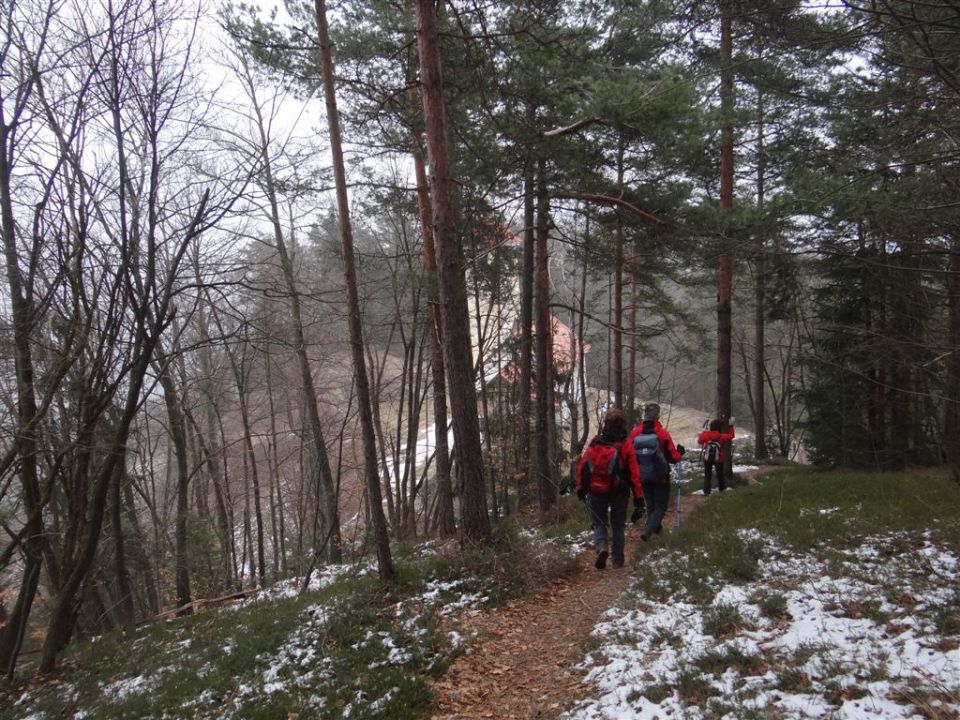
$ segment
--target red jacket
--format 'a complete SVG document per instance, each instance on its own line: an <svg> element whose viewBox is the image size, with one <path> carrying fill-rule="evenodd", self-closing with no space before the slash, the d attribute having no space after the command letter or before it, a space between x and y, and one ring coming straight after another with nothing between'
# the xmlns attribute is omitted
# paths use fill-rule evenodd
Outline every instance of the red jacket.
<svg viewBox="0 0 960 720"><path fill-rule="evenodd" d="M710 442L715 441L720 443L720 450L717 462L722 464L723 460L723 444L734 439L734 426L731 425L727 433L723 433L713 430L705 430L698 436L697 443L702 446Z"/></svg>
<svg viewBox="0 0 960 720"><path fill-rule="evenodd" d="M606 448L614 447L620 455L620 461L618 467L619 478L624 489L628 491L632 487L635 497L642 497L642 488L639 484L639 471L636 458L631 452L627 458L622 453L623 437L615 439L602 435L597 435L592 441L581 457L578 465L576 477L576 485L578 492L585 487L591 492L602 494L609 493L612 489L609 478L606 478L606 473L601 474L594 470L602 461L602 457Z"/></svg>
<svg viewBox="0 0 960 720"><path fill-rule="evenodd" d="M623 444L621 452L624 460L632 460L631 471L633 486L642 490L639 468L633 448L633 440L637 435L642 434L643 423L641 421L633 430ZM653 430L659 439L660 449L668 463L678 463L681 458L669 433L662 425L659 420L653 420Z"/></svg>

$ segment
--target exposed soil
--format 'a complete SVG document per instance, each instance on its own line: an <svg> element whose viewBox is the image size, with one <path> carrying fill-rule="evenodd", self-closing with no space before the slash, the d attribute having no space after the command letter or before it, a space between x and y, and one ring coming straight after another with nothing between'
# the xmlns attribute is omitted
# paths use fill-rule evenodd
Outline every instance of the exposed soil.
<svg viewBox="0 0 960 720"><path fill-rule="evenodd" d="M435 684L436 699L433 720L473 719L522 720L554 718L589 694L590 688L584 685L582 675L572 668L582 655L591 631L602 613L613 606L628 584L631 559L640 540L641 527L627 525L626 568L597 570L593 567L594 553L588 549L579 557L580 571L572 576L553 582L531 597L464 620L466 631L480 633L470 651L457 659L443 678ZM683 497L683 516L693 511L708 498L694 495ZM663 524L665 532L673 532L675 527L675 495Z"/></svg>

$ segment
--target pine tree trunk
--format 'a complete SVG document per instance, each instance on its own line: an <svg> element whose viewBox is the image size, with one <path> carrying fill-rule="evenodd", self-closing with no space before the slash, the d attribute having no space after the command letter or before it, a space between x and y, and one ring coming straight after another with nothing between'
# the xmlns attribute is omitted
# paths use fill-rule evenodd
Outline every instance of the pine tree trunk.
<svg viewBox="0 0 960 720"><path fill-rule="evenodd" d="M636 336L631 334L629 342L628 359L628 369L626 383L626 405L624 409L628 420L631 425L635 423L637 418L634 410L636 402L636 381L637 347ZM631 333L636 333L637 323L638 294L637 289L637 279L635 267L635 259L631 258L630 302L629 315L629 325Z"/></svg>
<svg viewBox="0 0 960 720"><path fill-rule="evenodd" d="M949 272L947 278L948 307L947 366L944 386L945 406L945 415L943 436L944 440L943 444L947 463L951 470L954 479L960 486L960 233L955 232L952 237L950 251Z"/></svg>
<svg viewBox="0 0 960 720"><path fill-rule="evenodd" d="M483 448L487 462L485 466L489 468L490 508L493 519L498 520L500 516L500 510L496 490L496 475L494 469L489 462L492 458L492 434L490 430L489 409L486 388L486 363L485 348L487 344L488 329L484 323L479 280L475 273L473 279L473 294L477 339L476 373L480 390L480 398L481 417L483 432ZM488 310L488 317L492 306Z"/></svg>
<svg viewBox="0 0 960 720"><path fill-rule="evenodd" d="M731 386L732 370L732 260L730 244L728 238L720 237L721 253L719 257L717 311L718 328L717 389L717 402L722 431L726 432L732 408ZM722 6L720 47L721 63L721 111L724 118L721 135L720 204L725 213L730 214L733 208L734 165L733 148L734 131L732 117L734 106L734 85L732 65L732 38L730 9L726 1ZM725 443L723 471L728 482L732 477L732 461L731 442Z"/></svg>
<svg viewBox="0 0 960 720"><path fill-rule="evenodd" d="M755 266L755 337L753 407L755 439L755 455L757 459L766 459L769 455L765 437L766 433L765 380L766 369L765 346L765 285L766 263L763 233L758 233ZM764 147L764 115L762 90L758 90L757 161L757 208L762 214L764 207L766 158Z"/></svg>
<svg viewBox="0 0 960 720"><path fill-rule="evenodd" d="M435 525L441 536L450 537L456 533L456 527L448 436L445 372L443 358L442 330L435 249L432 228L432 210L430 201L428 181L419 131L413 131L412 136L412 150L417 186L417 198L424 244L423 255L425 282L428 288L429 314L427 322L427 332L430 337L431 367L432 371L435 444L435 473L437 492ZM411 98L414 107L418 100L416 90L411 86Z"/></svg>
<svg viewBox="0 0 960 720"><path fill-rule="evenodd" d="M578 455L586 445L589 439L591 427L589 409L589 401L587 393L585 358L586 351L585 332L585 311L587 288L588 271L590 260L589 255L585 251L583 261L578 311L579 315L577 331L579 358L577 373L581 407L582 427L580 435L577 441ZM586 220L584 239L586 247L590 247L590 221L588 216Z"/></svg>
<svg viewBox="0 0 960 720"><path fill-rule="evenodd" d="M553 476L551 450L551 419L550 404L552 395L553 365L551 334L551 318L549 306L549 274L548 259L549 201L546 190L545 161L539 158L537 173L537 224L535 256L535 290L534 303L535 307L536 385L536 411L534 421L532 466L536 473L540 511L548 511L553 504L556 496L556 489L552 482Z"/></svg>
<svg viewBox="0 0 960 720"><path fill-rule="evenodd" d="M442 311L445 367L449 386L450 406L462 485L461 527L466 540L485 541L490 537L490 522L487 514L476 389L471 352L470 328L465 279L465 259L456 235L453 187L446 137L445 100L443 91L436 7L434 0L417 0L417 29L426 134L431 181L434 238L437 246L439 283Z"/></svg>
<svg viewBox="0 0 960 720"><path fill-rule="evenodd" d="M326 14L325 0L316 0L315 10L319 41L324 94L334 172L348 306L349 327L357 398L363 444L364 469L370 513L376 544L380 579L385 582L393 581L395 574L381 494L369 383L366 366L358 289L354 255L353 238L341 141L340 123L335 93L334 72Z"/></svg>
<svg viewBox="0 0 960 720"><path fill-rule="evenodd" d="M535 229L535 192L533 160L528 157L524 170L524 224L522 240L522 262L520 282L520 322L518 408L517 414L518 426L518 453L524 466L518 489L518 502L520 507L526 507L533 503L533 481L537 474L535 468L531 463L531 434L530 429L533 357L533 304Z"/></svg>
<svg viewBox="0 0 960 720"><path fill-rule="evenodd" d="M620 214L616 212L615 246L612 321L613 347L612 351L613 359L613 380L614 406L623 409L624 397L623 368L623 280L624 242L623 223ZM617 166L617 179L619 191L623 194L625 141L621 133L618 139Z"/></svg>

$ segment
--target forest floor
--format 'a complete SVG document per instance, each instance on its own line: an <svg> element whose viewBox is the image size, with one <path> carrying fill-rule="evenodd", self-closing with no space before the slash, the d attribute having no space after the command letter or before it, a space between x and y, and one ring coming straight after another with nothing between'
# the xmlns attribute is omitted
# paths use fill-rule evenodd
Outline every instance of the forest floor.
<svg viewBox="0 0 960 720"><path fill-rule="evenodd" d="M604 612L613 606L630 581L631 558L641 542L642 524L627 525L626 562L625 568L598 570L593 566L595 555L590 549L579 557L580 572L553 582L532 596L485 613L465 618L463 623L468 635L476 635L479 639L470 652L462 654L435 685L436 699L433 720L477 720L495 718L506 720L530 720L556 717L588 694L590 689L583 681L583 674L574 667L581 658L592 631ZM694 511L708 499L701 494L683 496L682 517ZM676 532L675 493L663 523L664 532ZM656 544L660 539L656 537L649 542Z"/></svg>
<svg viewBox="0 0 960 720"><path fill-rule="evenodd" d="M703 498L694 466L689 466L680 533L671 506L662 536L644 544L636 527L629 527L626 569L597 571L587 548L586 517L574 498L564 498L554 523L527 525L520 516L503 525L493 547L463 550L458 544L432 540L396 547L403 578L386 592L370 559L321 568L303 594L304 578L287 578L229 605L76 642L68 649L57 675L37 682L25 668L21 679L0 687L0 720L115 720L151 717L190 720L286 718L329 720L517 719L562 720L805 720L810 717L837 720L948 720L960 716L960 490L942 469L878 473L786 467L776 472L737 468L732 491Z"/></svg>

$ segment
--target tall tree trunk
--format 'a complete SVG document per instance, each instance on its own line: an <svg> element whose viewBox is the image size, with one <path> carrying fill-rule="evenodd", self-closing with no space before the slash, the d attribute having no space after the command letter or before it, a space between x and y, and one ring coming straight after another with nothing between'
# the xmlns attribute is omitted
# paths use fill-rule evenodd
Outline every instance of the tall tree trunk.
<svg viewBox="0 0 960 720"><path fill-rule="evenodd" d="M623 408L624 396L623 371L623 281L624 243L623 223L619 211L616 211L615 245L612 319L613 361L612 373L613 379L614 405L619 408ZM617 179L619 191L623 195L625 142L622 133L618 136L617 169Z"/></svg>
<svg viewBox="0 0 960 720"><path fill-rule="evenodd" d="M202 418L194 422L196 435L206 462L208 473L213 491L218 533L221 545L222 577L225 589L234 587L236 579L235 566L235 545L233 531L232 512L228 512L227 492L224 486L220 462L221 446L216 440L219 435L217 425L215 402L216 392L213 363L211 349L212 343L209 333L208 311L207 304L209 300L204 294L196 316L201 345L198 355L201 376L204 378L203 391L206 396ZM201 275L199 264L194 269L199 283ZM203 429L199 426L201 422L205 423Z"/></svg>
<svg viewBox="0 0 960 720"><path fill-rule="evenodd" d="M427 332L430 337L431 367L432 371L435 444L435 474L437 489L435 526L442 537L450 537L456 533L456 527L448 436L445 371L443 358L442 329L435 248L432 229L432 213L426 169L419 130L413 130L412 135L412 149L417 187L417 198L423 238L423 257L425 280L428 289L429 315L427 322ZM415 87L411 85L411 100L415 110L418 99Z"/></svg>
<svg viewBox="0 0 960 720"><path fill-rule="evenodd" d="M145 375L156 344L155 336L144 339L138 350L139 354L130 374L122 416L107 442L103 461L99 467L93 480L84 532L78 551L72 561L62 585L51 603L51 613L43 645L39 669L41 675L50 673L55 669L57 656L71 639L80 605L78 594L94 560L102 528L106 501L116 464L125 452L131 422L140 404L140 395Z"/></svg>
<svg viewBox="0 0 960 720"><path fill-rule="evenodd" d="M496 471L489 461L493 458L492 443L492 434L490 429L489 410L486 387L486 364L485 349L487 344L489 327L485 327L483 311L481 304L479 280L475 273L473 279L474 293L473 293L477 338L476 374L480 390L481 417L482 421L484 448L490 475L489 481L491 503L490 507L494 520L498 520L500 516L500 510L496 490ZM489 323L489 314L492 309L492 300L491 306L487 308L487 319Z"/></svg>
<svg viewBox="0 0 960 720"><path fill-rule="evenodd" d="M363 443L364 463L371 520L376 542L380 580L392 581L395 575L381 493L369 384L366 367L358 290L354 256L353 240L341 139L339 118L335 93L334 72L326 14L325 0L316 0L315 9L319 41L325 102L334 171L348 305L349 326L354 367L355 382Z"/></svg>
<svg viewBox="0 0 960 720"><path fill-rule="evenodd" d="M122 523L122 502L121 487L126 481L126 466L125 458L117 464L110 500L111 508L111 532L114 544L114 574L118 598L116 605L117 617L120 625L125 628L133 625L136 613L132 586L127 565L125 538Z"/></svg>
<svg viewBox="0 0 960 720"><path fill-rule="evenodd" d="M945 415L943 435L945 456L954 480L960 485L960 232L955 232L952 237L950 251L949 272L947 278L948 310L947 363L945 382Z"/></svg>
<svg viewBox="0 0 960 720"><path fill-rule="evenodd" d="M41 513L42 495L37 471L38 440L35 422L38 410L37 406L31 336L36 319L31 294L32 282L25 282L19 265L22 248L18 247L11 189L12 170L9 161L13 154L10 149L12 127L7 124L0 107L0 222L8 289L12 315L13 345L16 382L17 431L20 447L18 454L24 511L28 520L23 543L24 567L17 599L0 633L0 667L11 679L27 627L27 623L36 594L42 566L44 527Z"/></svg>
<svg viewBox="0 0 960 720"><path fill-rule="evenodd" d="M629 342L628 359L628 369L626 383L626 413L629 423L632 424L636 421L634 409L636 402L636 380L637 346L636 336L638 299L636 270L635 269L635 259L631 253L631 270L629 320L629 325L631 334Z"/></svg>
<svg viewBox="0 0 960 720"><path fill-rule="evenodd" d="M313 470L318 502L322 508L320 535L327 539L327 557L332 562L340 562L342 558L342 546L340 528L339 505L318 407L317 394L310 366L303 326L301 300L290 251L282 227L278 197L270 157L266 122L257 99L255 84L251 75L247 71L243 77L254 110L260 142L260 156L263 172L263 183L269 203L269 212L274 240L290 302L289 326L294 339L294 351L297 358L315 461Z"/></svg>
<svg viewBox="0 0 960 720"><path fill-rule="evenodd" d="M553 365L551 316L549 306L549 268L548 264L549 200L547 195L545 162L541 157L538 161L537 176L537 222L535 264L535 294L536 396L536 412L534 420L533 447L531 465L536 474L540 510L545 511L552 507L557 491L552 481L554 460L551 456L551 419L550 404L552 395Z"/></svg>
<svg viewBox="0 0 960 720"><path fill-rule="evenodd" d="M189 571L187 560L188 549L187 542L188 507L190 474L188 465L187 450L186 429L175 382L172 376L172 367L168 364L159 371L160 383L164 393L164 400L168 418L169 440L172 445L176 469L177 504L175 526L175 580L177 608L187 606L191 601L191 593ZM189 614L193 611L188 607L179 614Z"/></svg>
<svg viewBox="0 0 960 720"><path fill-rule="evenodd" d="M383 379L395 330L400 321L399 312L394 317L389 336L385 345L385 352L377 370L372 379L372 397L374 401L372 405L373 418L377 441L378 457L382 474L387 510L388 523L393 527L398 527L399 523L397 503L395 500L392 485L393 476L390 467L390 461L387 456L388 444L381 417L381 407L378 400L381 396L383 383ZM378 361L368 346L367 351L368 362L372 366L378 366Z"/></svg>
<svg viewBox="0 0 960 720"><path fill-rule="evenodd" d="M285 574L287 570L283 498L278 442L278 434L276 418L276 408L274 397L272 362L268 353L265 359L265 371L270 419L270 440L269 445L271 472L271 494L273 498L271 502L271 510L275 564L275 570Z"/></svg>
<svg viewBox="0 0 960 720"><path fill-rule="evenodd" d="M533 356L533 303L535 236L535 193L534 160L531 155L526 161L524 169L524 225L522 239L522 262L520 282L520 323L518 409L517 413L518 429L518 453L525 467L519 477L518 502L520 507L529 506L533 500L533 481L537 474L535 466L530 462L532 457L530 428Z"/></svg>
<svg viewBox="0 0 960 720"><path fill-rule="evenodd" d="M137 517L137 510L133 492L132 483L129 477L125 477L126 482L122 483L121 491L122 501L128 517L128 521L133 530L134 541L131 546L139 570L142 576L147 610L154 615L159 613L161 607L159 595L154 577L151 559L146 551L146 539Z"/></svg>
<svg viewBox="0 0 960 720"><path fill-rule="evenodd" d="M243 512L243 542L240 565L241 579L247 579L246 569L249 561L250 569L249 579L253 580L257 571L253 548L254 544L251 523L249 475L249 456L245 450L241 457L242 475L244 483L243 490L244 507Z"/></svg>
<svg viewBox="0 0 960 720"><path fill-rule="evenodd" d="M246 394L247 390L246 378L238 387L240 411L244 437L244 446L247 459L252 487L253 506L256 529L256 549L258 569L258 580L260 586L266 586L265 538L259 473L253 439L253 431ZM251 547L251 555L255 550ZM240 372L245 372L241 366Z"/></svg>
<svg viewBox="0 0 960 720"><path fill-rule="evenodd" d="M766 366L765 347L765 284L766 264L764 238L762 231L757 237L755 265L755 335L753 407L755 439L755 454L757 459L765 459L770 455L765 440L766 430L765 383ZM759 88L757 101L758 105L757 140L757 209L762 215L764 208L766 158L764 144L764 119L763 91Z"/></svg>
<svg viewBox="0 0 960 720"><path fill-rule="evenodd" d="M717 404L723 432L727 430L732 405L731 388L732 366L732 260L730 242L725 236L720 238L721 248L718 271L717 320L718 355L717 360ZM721 29L720 46L721 80L720 88L723 123L721 131L720 204L725 215L729 216L733 211L734 167L733 145L734 135L732 115L734 108L734 84L732 62L732 26L729 1L721 4ZM724 446L724 465L722 470L729 481L732 475L732 458L731 445L729 441Z"/></svg>
<svg viewBox="0 0 960 720"><path fill-rule="evenodd" d="M471 340L465 276L465 259L456 234L453 186L446 136L445 102L443 89L436 7L434 0L417 0L417 29L426 134L431 181L434 238L437 246L439 263L438 271L442 313L445 367L449 386L450 406L462 486L461 527L465 538L472 541L487 541L491 528L486 506L483 460L479 427L476 387L471 352Z"/></svg>
<svg viewBox="0 0 960 720"><path fill-rule="evenodd" d="M582 425L581 433L577 442L578 449L577 454L585 447L590 436L590 428L589 401L587 392L585 358L586 345L585 338L585 312L589 258L589 254L584 251L583 266L579 302L579 317L577 327L577 331L579 358L577 374L581 407ZM590 248L590 220L588 216L586 220L584 239L586 248Z"/></svg>

